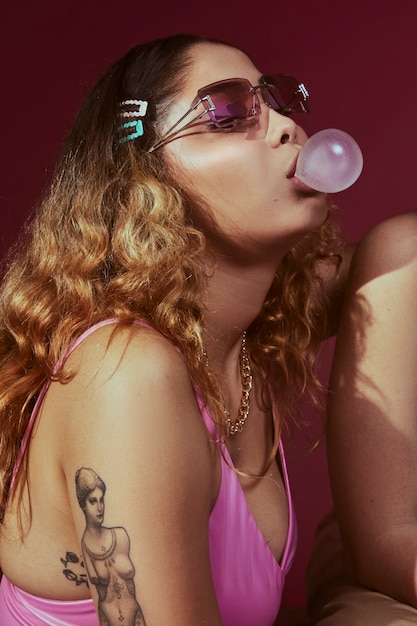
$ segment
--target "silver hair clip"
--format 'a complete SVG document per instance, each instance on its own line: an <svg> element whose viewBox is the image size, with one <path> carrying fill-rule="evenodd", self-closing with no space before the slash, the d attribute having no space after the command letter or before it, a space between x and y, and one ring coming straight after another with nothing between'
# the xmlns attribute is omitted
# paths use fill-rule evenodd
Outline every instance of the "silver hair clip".
<svg viewBox="0 0 417 626"><path fill-rule="evenodd" d="M119 144L136 139L144 134L143 124L141 119L133 119L144 117L146 114L148 106L148 102L143 100L129 99L131 100L125 100L120 103L121 110L120 115L121 118L132 118L131 121L127 121L117 128L119 133L123 133L125 130L130 131L128 134L119 138Z"/></svg>

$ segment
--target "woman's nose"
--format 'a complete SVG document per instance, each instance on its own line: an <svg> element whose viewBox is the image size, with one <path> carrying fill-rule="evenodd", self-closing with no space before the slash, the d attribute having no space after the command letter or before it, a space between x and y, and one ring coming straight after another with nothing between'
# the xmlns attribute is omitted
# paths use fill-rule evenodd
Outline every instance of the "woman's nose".
<svg viewBox="0 0 417 626"><path fill-rule="evenodd" d="M269 110L268 127L266 141L273 147L278 147L283 144L289 143L298 144L304 143L305 139L305 134L295 122L292 118L278 113L272 109Z"/></svg>

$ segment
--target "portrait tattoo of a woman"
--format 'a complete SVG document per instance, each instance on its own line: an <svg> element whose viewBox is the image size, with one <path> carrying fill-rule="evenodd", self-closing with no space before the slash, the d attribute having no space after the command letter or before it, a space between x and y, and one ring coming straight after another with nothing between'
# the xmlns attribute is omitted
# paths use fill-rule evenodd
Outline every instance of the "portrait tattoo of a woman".
<svg viewBox="0 0 417 626"><path fill-rule="evenodd" d="M130 558L130 539L124 527L107 527L103 526L105 508L104 501L106 486L102 479L91 468L81 468L76 473L75 479L77 499L85 517L86 526L82 539L82 548L85 564L91 584L95 586L98 594L98 611L100 626L145 626L145 621L140 607L136 599L134 579L135 571L133 564Z"/></svg>

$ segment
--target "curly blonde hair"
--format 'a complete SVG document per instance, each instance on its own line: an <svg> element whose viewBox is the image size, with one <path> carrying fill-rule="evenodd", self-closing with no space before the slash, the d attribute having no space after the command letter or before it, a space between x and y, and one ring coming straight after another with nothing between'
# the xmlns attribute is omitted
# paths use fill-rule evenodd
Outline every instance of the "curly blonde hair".
<svg viewBox="0 0 417 626"><path fill-rule="evenodd" d="M190 35L177 35L135 47L109 69L87 98L64 145L51 186L37 213L27 226L6 272L0 293L0 508L4 510L13 469L34 402L44 382L52 377L63 382L69 379L65 368L55 372L56 365L77 336L97 322L114 316L125 326L137 318L145 320L181 349L192 377L221 423L222 403L220 387L204 367L202 336L204 317L200 302L207 283L206 267L209 256L204 235L192 223L184 195L172 180L163 160L163 150L148 154L145 149L154 142L167 109L192 62L192 47L202 41L213 41ZM316 273L317 260L337 256L338 235L328 219L320 230L308 236L283 258L261 313L248 330L248 341L254 366L272 381L273 395L283 410L283 417L291 416L294 400L306 389L315 399L320 385L314 372L314 356L325 331L325 299L320 279ZM127 98L140 98L149 101L143 137L118 145L119 102Z"/></svg>

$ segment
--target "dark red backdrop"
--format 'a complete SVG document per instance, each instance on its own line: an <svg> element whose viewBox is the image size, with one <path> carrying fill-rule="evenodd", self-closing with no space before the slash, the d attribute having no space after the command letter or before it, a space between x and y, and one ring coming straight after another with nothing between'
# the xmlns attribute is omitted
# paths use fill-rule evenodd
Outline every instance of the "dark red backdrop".
<svg viewBox="0 0 417 626"><path fill-rule="evenodd" d="M1 91L2 157L0 187L1 217L0 256L15 239L18 229L40 194L62 138L69 126L79 102L91 83L109 63L138 41L177 32L191 32L223 38L244 48L253 56L260 69L291 72L308 84L311 94L312 115L302 119L308 134L329 127L341 128L353 135L362 147L365 162L363 174L355 186L335 197L342 210L344 226L349 239L356 239L383 218L416 208L414 185L417 175L415 107L417 99L416 63L417 3L413 0L352 0L345 2L330 0L287 2L244 2L236 0L134 2L130 0L44 0L38 3L27 1L9 3L2 11ZM298 604L304 601L302 578L314 526L331 503L325 469L325 456L323 446L313 457L305 458L303 452L292 452L290 462L300 526L300 549L286 590L286 601ZM329 358L324 358L325 372Z"/></svg>

